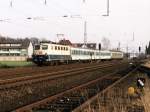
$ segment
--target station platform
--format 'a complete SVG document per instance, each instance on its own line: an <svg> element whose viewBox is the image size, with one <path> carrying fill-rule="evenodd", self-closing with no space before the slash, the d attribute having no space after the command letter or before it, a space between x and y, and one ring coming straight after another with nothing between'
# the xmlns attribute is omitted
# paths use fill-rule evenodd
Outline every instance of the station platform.
<svg viewBox="0 0 150 112"><path fill-rule="evenodd" d="M145 67L150 68L150 59L145 61L148 61L144 64L142 65Z"/></svg>

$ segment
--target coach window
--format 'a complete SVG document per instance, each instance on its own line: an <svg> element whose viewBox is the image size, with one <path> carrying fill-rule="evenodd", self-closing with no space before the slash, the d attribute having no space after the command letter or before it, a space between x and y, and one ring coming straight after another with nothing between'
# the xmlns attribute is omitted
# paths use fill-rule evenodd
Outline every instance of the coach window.
<svg viewBox="0 0 150 112"><path fill-rule="evenodd" d="M57 46L55 46L55 50L57 50Z"/></svg>
<svg viewBox="0 0 150 112"><path fill-rule="evenodd" d="M79 56L80 54L80 49L78 52Z"/></svg>
<svg viewBox="0 0 150 112"><path fill-rule="evenodd" d="M75 56L77 53L75 49L74 52Z"/></svg>
<svg viewBox="0 0 150 112"><path fill-rule="evenodd" d="M79 54L77 49L76 54L78 55Z"/></svg>
<svg viewBox="0 0 150 112"><path fill-rule="evenodd" d="M77 50L75 50L75 54L77 55Z"/></svg>
<svg viewBox="0 0 150 112"><path fill-rule="evenodd" d="M77 49L75 53L77 56L78 52Z"/></svg>
<svg viewBox="0 0 150 112"><path fill-rule="evenodd" d="M80 54L80 49L78 52L79 56Z"/></svg>
<svg viewBox="0 0 150 112"><path fill-rule="evenodd" d="M88 53L89 52L85 51L85 55L88 55Z"/></svg>
<svg viewBox="0 0 150 112"><path fill-rule="evenodd" d="M63 47L61 47L61 50L63 50Z"/></svg>
<svg viewBox="0 0 150 112"><path fill-rule="evenodd" d="M84 51L81 51L81 54L84 55Z"/></svg>
<svg viewBox="0 0 150 112"><path fill-rule="evenodd" d="M66 51L68 51L68 47L66 47Z"/></svg>
<svg viewBox="0 0 150 112"><path fill-rule="evenodd" d="M60 47L58 45L58 50L60 50Z"/></svg>
<svg viewBox="0 0 150 112"><path fill-rule="evenodd" d="M79 52L81 56L82 52L82 51Z"/></svg>
<svg viewBox="0 0 150 112"><path fill-rule="evenodd" d="M51 46L51 50L53 50L53 46Z"/></svg>
<svg viewBox="0 0 150 112"><path fill-rule="evenodd" d="M78 55L78 50L76 50L76 54Z"/></svg>
<svg viewBox="0 0 150 112"><path fill-rule="evenodd" d="M47 50L48 49L48 45L42 45L42 50Z"/></svg>

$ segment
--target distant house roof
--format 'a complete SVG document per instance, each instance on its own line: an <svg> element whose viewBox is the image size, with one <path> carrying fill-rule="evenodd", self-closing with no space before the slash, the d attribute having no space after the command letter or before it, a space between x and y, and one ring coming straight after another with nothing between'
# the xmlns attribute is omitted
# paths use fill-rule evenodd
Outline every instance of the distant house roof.
<svg viewBox="0 0 150 112"><path fill-rule="evenodd" d="M56 42L48 41L42 41L39 43L52 43L52 44Z"/></svg>
<svg viewBox="0 0 150 112"><path fill-rule="evenodd" d="M86 47L90 49L96 49L96 43L86 43ZM84 43L74 43L73 46L78 47L83 47L84 45Z"/></svg>
<svg viewBox="0 0 150 112"><path fill-rule="evenodd" d="M62 45L68 45L72 46L72 44L70 40L68 40L62 39L64 40L60 40L58 43Z"/></svg>

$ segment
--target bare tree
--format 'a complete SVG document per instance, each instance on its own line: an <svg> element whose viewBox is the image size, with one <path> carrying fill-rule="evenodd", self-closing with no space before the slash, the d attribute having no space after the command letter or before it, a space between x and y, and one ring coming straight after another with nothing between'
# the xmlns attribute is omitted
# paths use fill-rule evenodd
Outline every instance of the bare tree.
<svg viewBox="0 0 150 112"><path fill-rule="evenodd" d="M104 37L103 37L101 41L102 45L102 49L107 50L110 48L110 40L108 38Z"/></svg>
<svg viewBox="0 0 150 112"><path fill-rule="evenodd" d="M34 44L38 44L40 40L39 39L35 37L31 37L30 40L34 46Z"/></svg>

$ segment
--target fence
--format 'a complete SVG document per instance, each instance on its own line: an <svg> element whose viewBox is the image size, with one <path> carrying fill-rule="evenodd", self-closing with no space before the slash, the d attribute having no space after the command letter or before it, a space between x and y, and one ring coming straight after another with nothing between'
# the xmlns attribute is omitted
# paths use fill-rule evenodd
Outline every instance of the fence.
<svg viewBox="0 0 150 112"><path fill-rule="evenodd" d="M0 61L26 61L27 60L27 56L0 56Z"/></svg>

